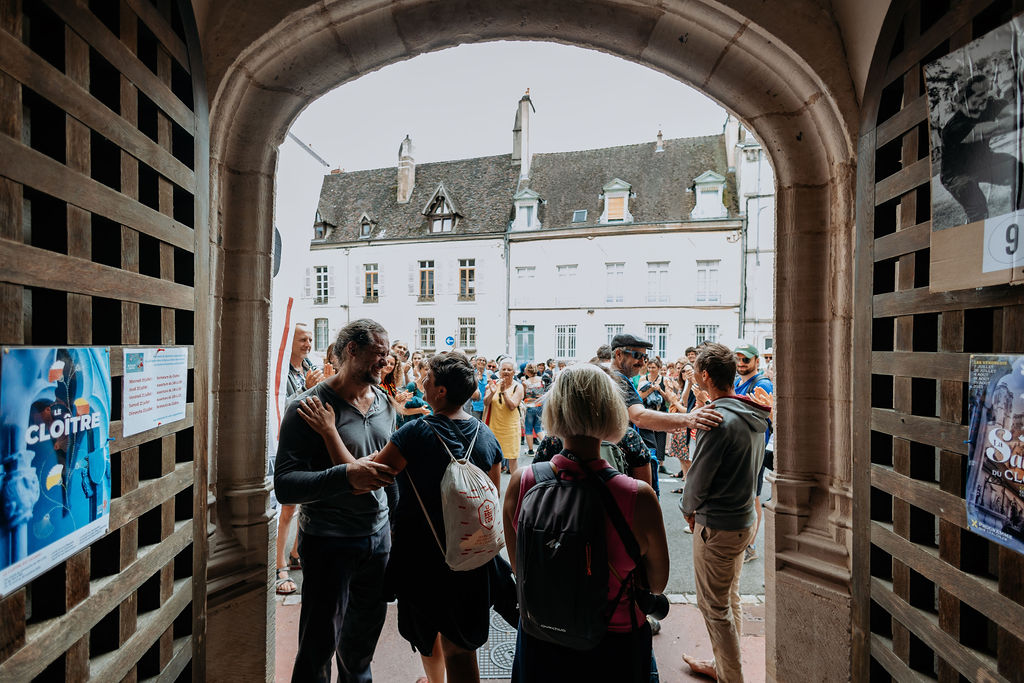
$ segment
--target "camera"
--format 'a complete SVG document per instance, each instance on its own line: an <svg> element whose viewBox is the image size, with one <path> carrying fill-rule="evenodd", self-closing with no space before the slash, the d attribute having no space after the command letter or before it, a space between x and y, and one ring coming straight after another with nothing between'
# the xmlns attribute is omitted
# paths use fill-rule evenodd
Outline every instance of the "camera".
<svg viewBox="0 0 1024 683"><path fill-rule="evenodd" d="M667 615L669 611L669 602L667 597L663 594L655 594L648 590L642 589L637 589L634 594L634 601L638 607L644 614L649 615L655 619L660 620L664 619Z"/></svg>

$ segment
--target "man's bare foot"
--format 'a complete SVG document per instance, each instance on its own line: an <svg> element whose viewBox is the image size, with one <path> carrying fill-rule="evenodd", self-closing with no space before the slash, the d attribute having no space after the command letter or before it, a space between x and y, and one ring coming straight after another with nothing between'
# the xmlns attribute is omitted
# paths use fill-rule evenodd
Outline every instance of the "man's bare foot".
<svg viewBox="0 0 1024 683"><path fill-rule="evenodd" d="M717 680L715 665L713 660L701 660L685 653L682 658L685 663L689 665L690 669L697 674L706 676L714 680Z"/></svg>

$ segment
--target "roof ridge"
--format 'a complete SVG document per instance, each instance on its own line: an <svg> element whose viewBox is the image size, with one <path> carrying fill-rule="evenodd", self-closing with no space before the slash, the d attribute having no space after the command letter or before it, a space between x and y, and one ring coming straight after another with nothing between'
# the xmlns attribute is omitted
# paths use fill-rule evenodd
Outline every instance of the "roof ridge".
<svg viewBox="0 0 1024 683"><path fill-rule="evenodd" d="M534 154L534 157L546 157L573 154L580 154L618 150L623 150L648 146L653 146L657 144L657 140L653 140L635 143L598 148L592 148L580 150L569 150L557 152L539 152ZM718 138L724 140L724 133L701 136L694 136L664 139L663 143L677 142L682 141L700 141Z"/></svg>

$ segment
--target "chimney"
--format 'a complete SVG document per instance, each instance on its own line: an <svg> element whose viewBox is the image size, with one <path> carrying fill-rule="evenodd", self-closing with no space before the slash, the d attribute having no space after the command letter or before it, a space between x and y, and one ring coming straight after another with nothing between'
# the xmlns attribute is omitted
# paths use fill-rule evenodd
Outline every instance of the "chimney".
<svg viewBox="0 0 1024 683"><path fill-rule="evenodd" d="M736 166L736 147L739 141L739 130L740 126L739 121L734 115L728 114L724 127L725 144L728 169L733 170Z"/></svg>
<svg viewBox="0 0 1024 683"><path fill-rule="evenodd" d="M413 152L411 138L407 135L400 145L398 166L397 183L397 203L404 204L409 202L415 185L415 164L412 154Z"/></svg>
<svg viewBox="0 0 1024 683"><path fill-rule="evenodd" d="M530 172L531 156L529 146L529 113L532 108L534 111L528 88L519 102L515 119L513 134L512 165L520 165L520 178L529 178Z"/></svg>
<svg viewBox="0 0 1024 683"><path fill-rule="evenodd" d="M663 142L663 135L660 129L657 134L657 139L655 152L664 152L665 150Z"/></svg>

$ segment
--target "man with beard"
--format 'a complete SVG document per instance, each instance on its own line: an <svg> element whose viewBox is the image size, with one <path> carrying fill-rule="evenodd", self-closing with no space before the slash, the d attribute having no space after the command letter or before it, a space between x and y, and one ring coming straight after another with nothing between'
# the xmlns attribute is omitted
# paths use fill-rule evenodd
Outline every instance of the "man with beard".
<svg viewBox="0 0 1024 683"><path fill-rule="evenodd" d="M303 598L299 622L299 641L292 681L329 681L332 655L337 659L340 682L361 683L371 682L370 663L387 613L382 582L391 544L386 497L380 488L393 483L394 469L366 458L385 446L395 426L395 413L387 395L378 387L389 350L386 330L373 320L359 319L340 329L334 349L341 366L336 374L306 391L289 404L281 425L275 481L278 500L285 504L301 503L299 515L299 548L303 563ZM300 415L297 408L309 397L333 409L338 433L353 460L334 465L322 438ZM371 491L359 496L355 491Z"/></svg>

